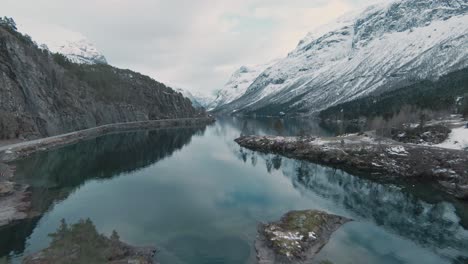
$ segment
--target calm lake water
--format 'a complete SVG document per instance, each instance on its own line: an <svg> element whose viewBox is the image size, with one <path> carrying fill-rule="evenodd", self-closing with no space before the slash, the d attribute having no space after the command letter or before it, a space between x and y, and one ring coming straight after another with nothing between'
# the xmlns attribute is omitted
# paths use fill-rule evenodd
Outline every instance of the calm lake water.
<svg viewBox="0 0 468 264"><path fill-rule="evenodd" d="M242 134L268 134L295 135L305 133L320 135L331 134L314 123L301 120L255 119L220 119L213 125L203 129L190 128L161 130L109 135L45 153L39 153L17 163L17 180L33 185L34 208L45 213L39 217L8 228L0 229L0 262L10 260L18 264L23 256L45 248L50 241L48 234L56 230L62 218L71 224L83 218L90 218L101 233L110 234L114 229L118 231L122 240L134 245L155 245L160 251L155 258L163 264L255 263L255 250L253 246L258 222L278 220L287 211L295 209L318 209L355 219L334 233L315 261L327 259L335 263L468 263L468 205L447 197L429 186L415 187L411 184L397 185L372 181L326 167L273 155L264 155L240 148L233 140Z"/></svg>

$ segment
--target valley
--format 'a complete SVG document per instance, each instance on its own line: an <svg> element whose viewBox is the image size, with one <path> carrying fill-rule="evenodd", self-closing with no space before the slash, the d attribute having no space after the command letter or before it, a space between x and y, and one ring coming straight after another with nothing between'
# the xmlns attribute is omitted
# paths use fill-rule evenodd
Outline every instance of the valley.
<svg viewBox="0 0 468 264"><path fill-rule="evenodd" d="M275 1L216 2L152 1L135 3L125 0L113 3L75 2L76 13L53 0L31 13L14 1L3 6L22 19L18 26L12 17L0 17L0 264L98 263L173 264L333 264L356 263L408 264L468 264L468 4L467 0L291 1L286 4ZM304 36L292 50L290 40ZM323 19L330 22L317 27Z"/></svg>

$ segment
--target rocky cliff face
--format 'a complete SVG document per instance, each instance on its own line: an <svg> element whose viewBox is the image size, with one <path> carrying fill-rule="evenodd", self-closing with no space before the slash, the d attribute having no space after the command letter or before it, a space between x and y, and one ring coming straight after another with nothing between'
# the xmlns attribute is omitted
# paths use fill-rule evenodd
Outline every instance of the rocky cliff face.
<svg viewBox="0 0 468 264"><path fill-rule="evenodd" d="M193 108L191 102L178 93L158 82L146 76L127 70L118 69L108 65L98 64L94 65L74 64L61 55L51 54L46 50L41 50L28 38L19 33L15 29L2 25L0 29L0 139L13 138L34 138L55 135L81 129L112 123L150 120L172 118L184 118L205 115L201 111Z"/></svg>
<svg viewBox="0 0 468 264"><path fill-rule="evenodd" d="M355 99L402 87L423 80L437 80L440 76L468 67L468 2L464 0L396 0L386 4L369 7L362 12L345 16L330 24L308 34L289 55L258 75L242 97L222 107L219 112L230 113L276 115L281 112L288 114L302 113L311 114L335 105Z"/></svg>

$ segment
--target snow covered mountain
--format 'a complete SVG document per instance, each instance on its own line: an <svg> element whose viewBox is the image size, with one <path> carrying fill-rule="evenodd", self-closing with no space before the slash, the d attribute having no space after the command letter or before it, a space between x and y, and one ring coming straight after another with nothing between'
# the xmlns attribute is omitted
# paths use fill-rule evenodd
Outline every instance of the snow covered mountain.
<svg viewBox="0 0 468 264"><path fill-rule="evenodd" d="M209 96L202 95L198 93L193 93L187 90L180 88L175 88L174 90L180 93L185 97L189 99L192 103L193 107L198 108L205 108L205 110L208 106L213 100L213 98Z"/></svg>
<svg viewBox="0 0 468 264"><path fill-rule="evenodd" d="M76 40L66 40L62 42L56 43L58 42L46 44L50 51L62 54L66 56L69 60L75 63L84 64L107 64L107 60L87 38L83 37Z"/></svg>
<svg viewBox="0 0 468 264"><path fill-rule="evenodd" d="M233 101L239 98L245 93L247 89L263 71L274 64L274 62L269 62L271 63L266 64L251 66L244 66L240 67L237 71L233 73L231 77L224 87L216 92L216 97L209 105L210 110L216 109Z"/></svg>
<svg viewBox="0 0 468 264"><path fill-rule="evenodd" d="M230 113L278 115L278 112L311 114L337 104L375 93L397 88L425 79L433 80L445 74L468 66L468 0L397 0L389 3L372 6L363 11L341 17L334 23L322 27L308 34L288 56L259 74L243 95L227 104L217 108L217 112Z"/></svg>
<svg viewBox="0 0 468 264"><path fill-rule="evenodd" d="M28 21L25 23L19 24L19 31L25 34L32 34L32 39L34 39L42 49L46 49L54 53L59 53L65 56L74 63L85 64L107 64L106 58L104 56L87 37L82 34L55 24L47 24L35 23Z"/></svg>

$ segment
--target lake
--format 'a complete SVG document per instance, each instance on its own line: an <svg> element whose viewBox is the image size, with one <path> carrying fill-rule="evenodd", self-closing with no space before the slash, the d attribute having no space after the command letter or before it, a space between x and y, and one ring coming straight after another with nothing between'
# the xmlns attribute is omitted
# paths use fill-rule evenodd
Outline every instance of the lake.
<svg viewBox="0 0 468 264"><path fill-rule="evenodd" d="M280 156L260 154L240 148L233 140L241 135L254 134L299 135L304 134L329 135L334 134L322 128L312 120L251 118L223 118L207 128L185 128L135 132L108 135L59 149L33 155L16 163L16 181L31 184L33 191L33 207L39 212L46 212L40 216L0 230L0 261L19 263L24 255L36 252L48 246L50 239L48 235L56 230L63 218L70 224L86 218L91 219L101 233L109 235L116 229L122 240L133 245L154 245L159 249L155 258L163 264L255 263L254 241L258 222L277 221L286 212L297 209L318 209L355 219L334 233L329 242L317 256L316 261L329 260L335 263L468 263L468 204L452 199L430 186L415 186L410 183L388 183L348 174L341 171L307 162L288 159Z"/></svg>

